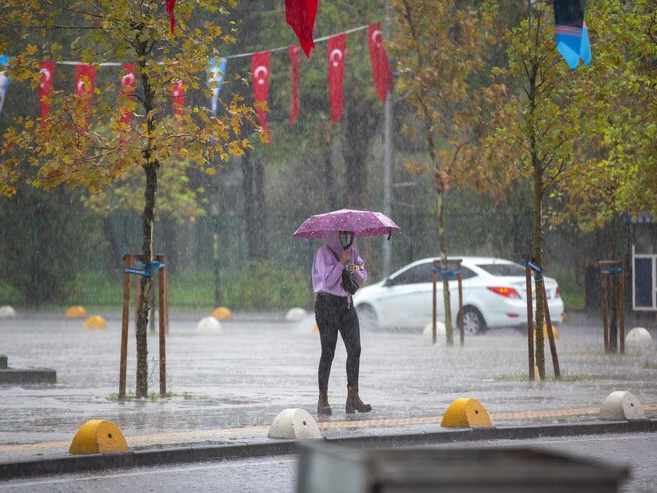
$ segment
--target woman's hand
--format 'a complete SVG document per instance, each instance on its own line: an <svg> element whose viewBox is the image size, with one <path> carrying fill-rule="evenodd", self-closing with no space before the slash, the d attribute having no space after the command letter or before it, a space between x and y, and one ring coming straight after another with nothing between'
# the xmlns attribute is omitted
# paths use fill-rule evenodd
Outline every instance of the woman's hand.
<svg viewBox="0 0 657 493"><path fill-rule="evenodd" d="M347 251L343 251L342 256L340 260L341 263L346 266L350 259L350 254L349 250L345 250Z"/></svg>

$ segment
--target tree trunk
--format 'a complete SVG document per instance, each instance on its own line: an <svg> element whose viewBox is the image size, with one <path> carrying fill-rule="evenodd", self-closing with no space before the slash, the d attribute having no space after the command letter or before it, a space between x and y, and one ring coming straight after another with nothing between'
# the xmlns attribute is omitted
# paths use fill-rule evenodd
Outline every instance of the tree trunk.
<svg viewBox="0 0 657 493"><path fill-rule="evenodd" d="M611 312L609 330L609 353L618 353L618 329L619 289L620 284L618 281L619 276L624 274L620 273L615 275L609 275L609 296L611 299ZM615 217L611 224L611 237L610 241L611 245L610 251L611 255L610 260L617 260L617 222Z"/></svg>
<svg viewBox="0 0 657 493"><path fill-rule="evenodd" d="M145 68L147 55L149 51L148 41L140 41L144 26L139 26L136 38L138 59L142 70L141 80L144 92L143 101L146 118L147 143L142 152L143 162L142 168L145 170L146 182L144 193L145 202L142 217L142 261L146 270L150 270L150 265L153 258L153 236L159 162L152 155L155 123L153 119L154 91ZM148 397L148 366L147 333L152 285L152 276L142 276L137 304L136 345L137 363L135 396L139 399Z"/></svg>
<svg viewBox="0 0 657 493"><path fill-rule="evenodd" d="M268 256L267 225L265 218L265 195L264 178L265 172L262 160L257 159L254 168L254 190L255 216L253 221L256 226L255 254L259 258L265 258Z"/></svg>
<svg viewBox="0 0 657 493"><path fill-rule="evenodd" d="M256 228L253 219L254 194L253 189L253 169L248 151L242 160L242 180L243 208L244 219L246 227L245 231L248 255L250 260L257 256L257 245Z"/></svg>
<svg viewBox="0 0 657 493"><path fill-rule="evenodd" d="M325 186L327 197L329 204L329 210L334 210L340 208L338 201L336 190L334 171L331 155L330 148L326 154L325 164L324 168Z"/></svg>
<svg viewBox="0 0 657 493"><path fill-rule="evenodd" d="M438 221L439 247L441 262L441 270L445 272L448 268L447 261L446 234L446 230L444 220L444 190L438 189ZM450 298L449 283L448 277L441 274L443 290L443 298L445 318L444 322L446 330L446 343L449 347L454 345Z"/></svg>
<svg viewBox="0 0 657 493"><path fill-rule="evenodd" d="M346 190L346 204L347 208L363 209L365 205L361 202L367 198L364 193L367 189L368 175L367 177L366 159L370 141L376 128L375 124L365 113L358 110L358 108L353 108L347 112L347 123L346 146L344 147L345 161L347 163Z"/></svg>
<svg viewBox="0 0 657 493"><path fill-rule="evenodd" d="M148 372L147 331L150 306L152 283L152 276L141 276L141 288L137 305L136 349L137 355L136 398L148 398ZM153 258L153 237L155 204L157 189L157 164L150 163L143 166L146 176L146 184L144 196L145 200L144 210L142 216L142 260L144 268L148 270Z"/></svg>
<svg viewBox="0 0 657 493"><path fill-rule="evenodd" d="M537 265L542 266L542 246L543 242L542 213L543 181L541 162L539 162L534 139L532 139L532 158L534 173L534 229L533 233L534 243L534 261ZM535 272L535 290L536 295L535 300L535 362L539 372L540 379L544 381L545 375L545 361L544 348L545 342L543 329L544 319L543 291L536 282L543 277L542 273Z"/></svg>

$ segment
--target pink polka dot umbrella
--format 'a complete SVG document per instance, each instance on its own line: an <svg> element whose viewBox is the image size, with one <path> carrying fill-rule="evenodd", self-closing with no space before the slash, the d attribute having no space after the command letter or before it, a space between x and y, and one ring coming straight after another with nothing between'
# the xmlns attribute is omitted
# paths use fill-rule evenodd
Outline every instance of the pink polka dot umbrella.
<svg viewBox="0 0 657 493"><path fill-rule="evenodd" d="M365 211L344 209L326 213L314 215L304 221L302 225L294 232L293 236L308 238L326 238L329 232L334 231L350 231L354 233L354 236L363 236L388 235L388 239L392 234L400 229L398 225L381 212Z"/></svg>

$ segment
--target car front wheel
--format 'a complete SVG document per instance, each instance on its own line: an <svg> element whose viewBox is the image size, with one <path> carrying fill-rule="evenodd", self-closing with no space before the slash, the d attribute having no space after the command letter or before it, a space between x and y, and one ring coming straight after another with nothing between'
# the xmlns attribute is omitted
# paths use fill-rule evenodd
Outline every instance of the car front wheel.
<svg viewBox="0 0 657 493"><path fill-rule="evenodd" d="M364 303L363 305L359 305L356 309L358 315L360 328L366 331L372 331L378 329L378 321L376 313L373 307Z"/></svg>
<svg viewBox="0 0 657 493"><path fill-rule="evenodd" d="M475 335L480 334L486 331L486 325L483 317L480 312L476 308L472 307L465 307L463 311L463 322L464 330L465 334L471 335Z"/></svg>

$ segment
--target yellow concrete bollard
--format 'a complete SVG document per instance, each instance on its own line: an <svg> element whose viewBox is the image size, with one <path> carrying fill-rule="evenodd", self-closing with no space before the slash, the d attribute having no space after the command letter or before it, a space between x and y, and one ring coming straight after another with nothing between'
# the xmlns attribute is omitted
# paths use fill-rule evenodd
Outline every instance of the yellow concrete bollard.
<svg viewBox="0 0 657 493"><path fill-rule="evenodd" d="M107 420L90 420L80 427L73 439L69 451L70 454L93 454L113 452L123 452L129 450L126 440L121 432L115 424Z"/></svg>
<svg viewBox="0 0 657 493"><path fill-rule="evenodd" d="M442 427L470 428L471 427L488 427L492 426L490 418L486 410L476 399L470 398L458 398L451 403L444 415L441 424Z"/></svg>
<svg viewBox="0 0 657 493"><path fill-rule="evenodd" d="M84 330L107 330L107 323L103 317L96 315L90 317L85 321L84 326Z"/></svg>
<svg viewBox="0 0 657 493"><path fill-rule="evenodd" d="M218 307L212 312L211 316L217 319L218 320L228 320L232 318L232 313L230 309L226 307Z"/></svg>
<svg viewBox="0 0 657 493"><path fill-rule="evenodd" d="M552 325L552 328L554 339L559 339L559 333L556 327L557 326ZM543 324L543 332L544 340L548 340L547 324ZM534 339L536 336L536 329L534 329Z"/></svg>
<svg viewBox="0 0 657 493"><path fill-rule="evenodd" d="M72 306L67 309L64 315L68 318L83 318L87 317L87 313L84 307L79 305L75 306Z"/></svg>

